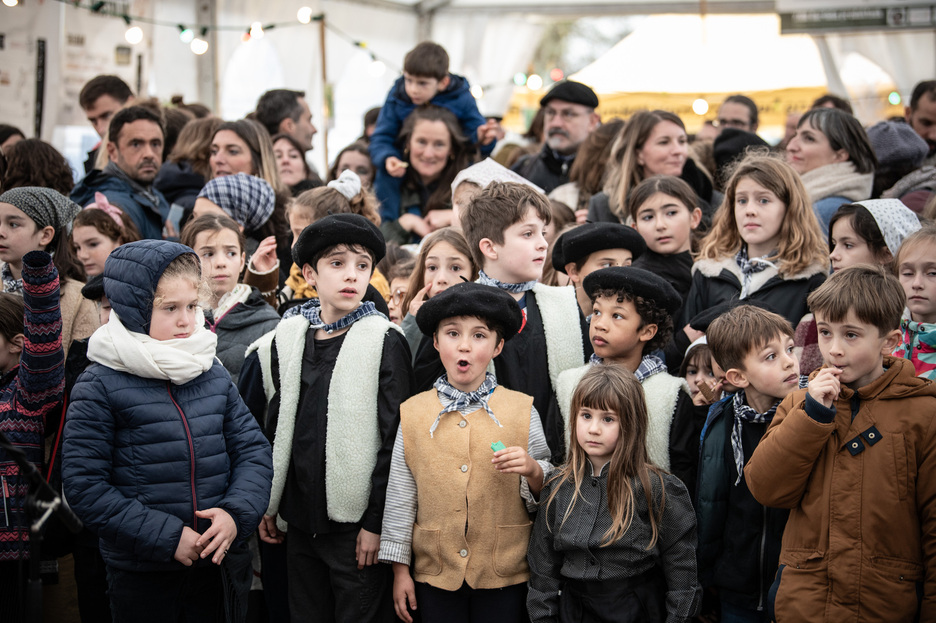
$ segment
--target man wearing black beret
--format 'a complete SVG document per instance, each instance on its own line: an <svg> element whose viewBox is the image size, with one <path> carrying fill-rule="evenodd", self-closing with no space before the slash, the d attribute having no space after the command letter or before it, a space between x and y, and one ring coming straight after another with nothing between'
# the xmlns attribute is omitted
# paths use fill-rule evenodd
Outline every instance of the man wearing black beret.
<svg viewBox="0 0 936 623"><path fill-rule="evenodd" d="M555 84L540 101L544 114L544 130L545 142L540 153L523 157L517 161L512 170L542 188L547 194L557 187L570 181L568 175L579 147L593 130L601 123L596 111L599 101L593 90L584 84L567 80Z"/></svg>

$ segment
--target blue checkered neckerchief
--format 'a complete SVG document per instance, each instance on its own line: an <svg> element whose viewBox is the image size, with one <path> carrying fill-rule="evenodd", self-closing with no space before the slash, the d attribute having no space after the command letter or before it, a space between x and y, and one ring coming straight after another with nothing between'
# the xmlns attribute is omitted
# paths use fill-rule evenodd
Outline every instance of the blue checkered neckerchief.
<svg viewBox="0 0 936 623"><path fill-rule="evenodd" d="M2 276L3 292L16 293L21 293L23 290L23 283L22 279L15 279L12 274L10 267L8 263L3 263L2 268L0 268L0 278Z"/></svg>
<svg viewBox="0 0 936 623"><path fill-rule="evenodd" d="M660 373L664 373L668 371L664 362L658 357L651 355L644 355L637 369L634 374L638 381L642 383L646 379L651 376ZM590 365L601 365L604 359L593 353L590 357L589 362Z"/></svg>
<svg viewBox="0 0 936 623"><path fill-rule="evenodd" d="M379 315L386 318L381 312L377 311L373 302L369 301L362 302L360 306L337 321L329 324L324 322L320 317L320 301L316 297L299 306L290 309L284 314L283 320L299 314L308 320L312 329L321 329L330 334L336 331L344 329L350 326L355 322L367 316L374 315Z"/></svg>
<svg viewBox="0 0 936 623"><path fill-rule="evenodd" d="M745 422L761 424L770 422L773 418L780 402L778 399L766 413L759 413L745 403L745 391L741 389L733 396L734 422L731 434L731 444L738 475L735 486L739 484L743 475L744 457L742 438L742 423Z"/></svg>
<svg viewBox="0 0 936 623"><path fill-rule="evenodd" d="M775 265L769 260L776 257L777 252L775 251L763 256L749 259L748 256L747 244L741 246L741 248L735 258L735 260L741 271L743 279L741 292L739 298L744 300L749 294L749 287L753 275Z"/></svg>
<svg viewBox="0 0 936 623"><path fill-rule="evenodd" d="M514 294L524 293L532 289L537 284L536 280L519 283L505 283L491 277L482 270L479 273L478 284L493 286Z"/></svg>
<svg viewBox="0 0 936 623"><path fill-rule="evenodd" d="M442 416L451 412L473 412L472 405L480 404L498 427L502 426L488 404L488 399L497 386L496 376L487 372L484 380L477 390L470 392L464 392L449 384L447 373L438 378L434 386L444 407L433 423L430 429L430 437L432 437L441 420Z"/></svg>

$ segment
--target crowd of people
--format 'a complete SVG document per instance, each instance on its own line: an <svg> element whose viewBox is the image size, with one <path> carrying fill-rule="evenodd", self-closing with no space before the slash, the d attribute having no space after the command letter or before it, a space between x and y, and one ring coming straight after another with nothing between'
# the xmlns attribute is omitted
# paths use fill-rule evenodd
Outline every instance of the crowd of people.
<svg viewBox="0 0 936 623"><path fill-rule="evenodd" d="M0 125L0 430L11 444L0 452L4 523L0 527L0 620L25 620L30 508L19 460L34 464L85 524L77 536L52 521L44 559L72 554L81 621L457 621L610 622L936 621L936 144L936 79L917 84L904 117L862 126L844 99L829 95L790 115L785 138L774 147L758 136L758 105L740 93L724 100L715 121L691 137L679 116L664 110L641 111L626 119L600 119L598 97L587 85L563 80L546 92L523 144L507 143L498 119L481 116L465 78L451 73L445 48L425 41L409 52L383 106L366 113L361 138L344 148L322 176L306 163L316 129L304 92L282 89L265 92L248 118L224 122L202 105L139 99L118 76L98 76L85 85L78 101L100 138L77 185L66 159L49 144Z"/></svg>

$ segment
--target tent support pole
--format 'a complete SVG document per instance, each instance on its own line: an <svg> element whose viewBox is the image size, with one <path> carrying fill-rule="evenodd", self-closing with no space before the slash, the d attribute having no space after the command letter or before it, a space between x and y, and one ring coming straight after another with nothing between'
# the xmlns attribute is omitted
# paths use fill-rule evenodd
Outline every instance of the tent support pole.
<svg viewBox="0 0 936 623"><path fill-rule="evenodd" d="M319 29L321 68L322 119L320 132L322 132L324 161L327 169L329 163L328 150L328 127L330 122L329 113L326 48L326 16L323 15L319 23Z"/></svg>
<svg viewBox="0 0 936 623"><path fill-rule="evenodd" d="M196 32L196 36L204 36L209 45L207 53L196 57L196 71L198 91L198 101L204 104L217 114L223 113L219 109L217 70L218 66L218 42L217 31L213 28L217 23L217 0L201 0L195 3L195 21L199 24L210 24L212 28L204 35Z"/></svg>

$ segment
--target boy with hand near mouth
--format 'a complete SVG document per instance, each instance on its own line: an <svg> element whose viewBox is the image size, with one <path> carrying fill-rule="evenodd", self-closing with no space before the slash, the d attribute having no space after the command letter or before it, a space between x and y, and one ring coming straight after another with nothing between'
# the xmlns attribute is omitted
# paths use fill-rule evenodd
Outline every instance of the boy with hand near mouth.
<svg viewBox="0 0 936 623"><path fill-rule="evenodd" d="M767 590L772 583L780 550L780 542L789 511L764 507L752 496L743 477L745 463L757 447L781 400L800 386L799 365L794 353L793 329L785 318L754 305L740 305L729 309L712 321L706 332L707 342L727 381L738 389L711 406L702 433L696 504L698 532L698 559L699 579L707 595L719 600L722 617L735 621L767 622Z"/></svg>
<svg viewBox="0 0 936 623"><path fill-rule="evenodd" d="M276 329L250 346L238 385L253 414L266 425L267 437L273 440L274 475L270 502L260 527L260 538L267 544L283 543L287 524L286 563L290 585L300 588L289 591L288 604L293 616L316 611L334 622L385 621L392 618L389 568L376 564L392 449L399 424L399 405L411 395L410 351L401 330L376 309L373 302L363 300L376 263L385 255L385 244L379 229L362 215L336 213L305 227L293 248L293 257L308 284L316 288L318 297L288 311Z"/></svg>
<svg viewBox="0 0 936 623"><path fill-rule="evenodd" d="M505 344L503 351L493 361L499 385L532 396L537 411L543 419L543 427L554 465L564 462L563 425L558 416L554 388L560 372L583 365L591 351L587 344L587 327L579 309L572 289L545 286L539 283L547 253L544 231L551 218L551 208L545 196L525 184L496 182L489 185L468 204L461 216L462 229L480 272L479 283L508 292L520 307L523 319L518 335ZM429 389L442 372L437 352L424 338L417 351L414 367L417 389Z"/></svg>
<svg viewBox="0 0 936 623"><path fill-rule="evenodd" d="M564 431L563 441L566 448L570 432L570 413L572 394L590 365L620 365L634 374L643 387L648 407L647 449L650 462L682 479L690 492L694 490L699 426L693 426L693 419L702 419L703 407L698 418L694 416L694 408L685 380L669 375L664 362L654 355L669 339L673 331L672 313L682 305L682 299L669 283L655 274L634 267L611 267L594 271L584 279L583 286L593 305L589 333L594 352L588 364L563 372L557 382L558 407Z"/></svg>
<svg viewBox="0 0 936 623"><path fill-rule="evenodd" d="M525 558L532 525L529 516L550 470L548 447L532 397L506 389L487 370L489 364L516 335L524 321L520 310L508 292L475 283L456 284L423 304L416 318L419 326L438 352L446 372L435 381L434 388L410 398L400 406L400 427L394 447L381 540L380 561L393 563L395 608L398 616L409 623L413 620L407 608L419 609L425 623L446 622L455 611L472 620L492 619L520 623L524 617L529 569ZM411 561L416 581L410 576Z"/></svg>
<svg viewBox="0 0 936 623"><path fill-rule="evenodd" d="M811 374L807 390L796 390L783 400L771 425L743 472L754 498L768 506L792 509L784 532L775 583L773 610L776 620L928 621L936 619L936 418L936 384L915 376L912 363L889 355L900 339L899 326L906 298L899 282L880 267L861 264L838 271L807 298L816 319L819 347L826 366Z"/></svg>

